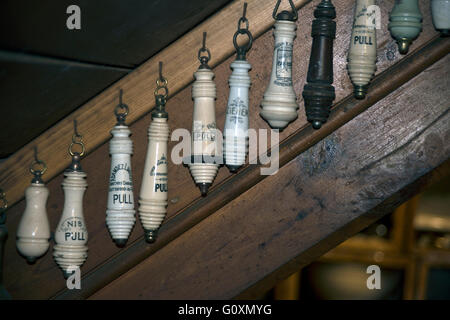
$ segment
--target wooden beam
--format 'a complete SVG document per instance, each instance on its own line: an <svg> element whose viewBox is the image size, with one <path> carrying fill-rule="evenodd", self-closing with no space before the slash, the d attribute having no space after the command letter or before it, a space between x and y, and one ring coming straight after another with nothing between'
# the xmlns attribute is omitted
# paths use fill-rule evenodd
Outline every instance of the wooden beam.
<svg viewBox="0 0 450 320"><path fill-rule="evenodd" d="M260 175L260 165L250 165L235 175L227 179L223 182L213 187L207 198L200 198L165 221L163 225L157 242L149 247L141 237L135 242L97 267L83 277L83 290L78 292L65 290L57 294L54 298L85 298L162 248L174 239L240 195L265 178ZM348 97L335 106L328 123L324 128L318 131L313 130L309 125L305 125L292 134L287 140L283 141L280 147L280 166L285 165L299 154L307 149L368 108L411 79L444 56L450 48L450 43L438 38L433 40L396 64L391 68L374 79L368 99L361 101Z"/></svg>
<svg viewBox="0 0 450 320"><path fill-rule="evenodd" d="M252 298L248 288L257 288L259 293L269 288L283 275L309 263L331 248L378 219L408 198L434 177L433 169L443 165L448 167L450 156L450 109L448 105L448 96L450 56L449 55L378 103L282 167L277 174L266 178L216 212L173 240L150 257L93 295L92 299L228 299L234 297ZM171 268L182 261L183 268Z"/></svg>
<svg viewBox="0 0 450 320"><path fill-rule="evenodd" d="M65 169L70 163L70 157L66 151L73 133L73 120L77 118L79 131L84 137L87 155L110 138L109 130L116 122L113 111L118 102L118 94L120 88L124 90L124 100L130 107L130 113L127 118L128 123L132 123L150 111L155 106L154 97L155 81L158 77L158 61L164 61L164 74L169 82L169 91L171 97L193 81L193 73L198 67L197 53L202 44L202 35L203 31L208 31L207 45L213 55L209 65L215 66L232 54L235 50L232 41L233 36L236 31L238 18L242 15L243 2L248 2L247 17L251 23L250 29L256 38L273 25L271 17L274 5L273 0L240 0L232 3L184 36L150 59L137 69L121 79L67 117L52 127L8 158L0 167L0 185L5 192L8 203L12 205L23 198L25 189L29 183L29 173L26 169L33 160L33 148L37 145L41 159L47 162L48 169L44 177L46 182ZM299 8L311 0L294 0L295 6ZM280 10L290 7L286 1L280 8Z"/></svg>

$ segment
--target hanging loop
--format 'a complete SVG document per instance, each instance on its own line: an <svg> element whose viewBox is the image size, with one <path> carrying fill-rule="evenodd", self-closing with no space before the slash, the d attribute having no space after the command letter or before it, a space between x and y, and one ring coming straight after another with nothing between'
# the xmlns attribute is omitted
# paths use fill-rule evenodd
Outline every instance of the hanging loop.
<svg viewBox="0 0 450 320"><path fill-rule="evenodd" d="M209 50L206 46L206 40L207 32L204 32L203 35L203 46L199 49L198 54L198 58L202 65L207 65L209 61L211 58L211 54ZM204 53L208 54L205 57Z"/></svg>
<svg viewBox="0 0 450 320"><path fill-rule="evenodd" d="M275 7L272 15L275 20L285 20L296 21L298 18L298 13L296 9L294 4L293 4L292 0L289 0L289 3L291 7L292 11L292 13L291 13L287 11L282 11L281 13L277 14L277 12L281 3L281 0L278 0Z"/></svg>
<svg viewBox="0 0 450 320"><path fill-rule="evenodd" d="M72 137L72 142L69 147L69 154L73 157L76 153L77 152L73 152L73 147L74 145L78 145L81 146L81 150L82 149L80 153L77 153L81 156L83 156L85 152L85 148L84 144L82 140L82 135L78 133L77 126L77 122L75 118L74 121L74 133Z"/></svg>
<svg viewBox="0 0 450 320"><path fill-rule="evenodd" d="M243 16L239 19L237 32L234 34L233 41L234 46L235 46L238 57L236 58L239 60L245 60L245 56L247 52L251 49L253 41L253 37L250 31L248 30L249 26L249 22L247 18L246 17L247 3L244 3L244 5ZM246 45L240 46L238 45L237 40L237 39L239 35L247 35L248 39L248 41ZM245 27L241 29L241 25L245 22Z"/></svg>
<svg viewBox="0 0 450 320"><path fill-rule="evenodd" d="M159 77L156 81L156 84L157 86L154 92L155 98L158 98L158 96L162 96L164 98L164 102L167 99L168 95L168 81L162 74L162 68L163 64L161 60L159 63ZM161 89L164 92L160 93Z"/></svg>
<svg viewBox="0 0 450 320"><path fill-rule="evenodd" d="M39 160L37 156L37 148L35 145L34 150L34 160L31 164L30 167L30 171L33 175L37 176L41 176L42 175L46 172L47 168L47 167L46 163L42 160ZM41 169L38 168L41 167Z"/></svg>
<svg viewBox="0 0 450 320"><path fill-rule="evenodd" d="M125 104L122 101L123 91L124 90L120 89L119 96L119 104L115 107L114 112L115 115L117 119L119 125L121 124L125 124L125 119L129 112L129 107ZM124 110L124 112L120 112L120 110Z"/></svg>

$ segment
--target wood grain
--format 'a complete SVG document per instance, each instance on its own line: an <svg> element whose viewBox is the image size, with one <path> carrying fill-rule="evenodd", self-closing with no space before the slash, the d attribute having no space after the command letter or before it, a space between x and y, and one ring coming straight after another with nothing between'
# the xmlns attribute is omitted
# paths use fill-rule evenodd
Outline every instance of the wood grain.
<svg viewBox="0 0 450 320"><path fill-rule="evenodd" d="M178 237L140 264L92 296L94 299L227 299L237 296L263 279L270 277L259 289L269 288L277 281L276 271L288 264L297 268L310 262L354 233L380 218L411 195L401 191L450 159L450 109L448 105L450 79L444 79L450 68L450 55L443 59L308 150L281 168L277 175L268 177L231 202ZM169 268L181 263L183 268Z"/></svg>

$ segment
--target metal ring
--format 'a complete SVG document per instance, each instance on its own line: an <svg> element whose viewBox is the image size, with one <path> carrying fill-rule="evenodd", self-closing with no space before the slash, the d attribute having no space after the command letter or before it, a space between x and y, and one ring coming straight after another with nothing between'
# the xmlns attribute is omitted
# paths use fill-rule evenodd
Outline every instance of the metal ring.
<svg viewBox="0 0 450 320"><path fill-rule="evenodd" d="M39 172L40 175L42 175L46 172L47 168L47 166L45 162L41 160L37 160L33 161L30 167L30 171L33 175L34 174ZM43 169L41 170L35 170L32 168L36 165L42 165L43 167Z"/></svg>
<svg viewBox="0 0 450 320"><path fill-rule="evenodd" d="M82 141L82 135L78 134L73 134L72 139L72 144L80 144L84 143ZM79 138L79 141L77 141L77 138Z"/></svg>
<svg viewBox="0 0 450 320"><path fill-rule="evenodd" d="M249 51L252 45L253 39L252 35L249 30L243 29L238 29L238 30L234 35L233 39L233 43L236 49L237 50L241 50L245 49L246 52ZM247 35L249 40L246 47L242 46L239 46L237 43L237 38L239 34L245 35L243 34L246 34Z"/></svg>
<svg viewBox="0 0 450 320"><path fill-rule="evenodd" d="M159 92L160 89L164 89L165 93L163 96L166 98L168 97L168 88L165 86L157 86L156 90L155 88L154 94L155 96L160 95Z"/></svg>
<svg viewBox="0 0 450 320"><path fill-rule="evenodd" d="M159 77L156 81L157 86L160 87L164 87L168 85L168 80L166 78L162 77L160 79Z"/></svg>
<svg viewBox="0 0 450 320"><path fill-rule="evenodd" d="M211 58L211 54L209 49L203 47L199 49L198 56L198 58L201 62L201 58L204 57L206 58L205 56L202 56L203 51L204 52L208 53L207 54L207 60L208 62Z"/></svg>
<svg viewBox="0 0 450 320"><path fill-rule="evenodd" d="M129 107L125 104L120 104L116 106L114 110L114 113L116 117L123 116L127 116L129 112ZM125 110L125 112L119 113L119 110L121 109Z"/></svg>
<svg viewBox="0 0 450 320"><path fill-rule="evenodd" d="M83 143L81 142L72 142L69 147L69 154L72 156L76 155L75 154L72 150L73 145L78 144L76 145L80 145L82 149L81 153L78 154L81 156L83 156L85 152L85 147Z"/></svg>

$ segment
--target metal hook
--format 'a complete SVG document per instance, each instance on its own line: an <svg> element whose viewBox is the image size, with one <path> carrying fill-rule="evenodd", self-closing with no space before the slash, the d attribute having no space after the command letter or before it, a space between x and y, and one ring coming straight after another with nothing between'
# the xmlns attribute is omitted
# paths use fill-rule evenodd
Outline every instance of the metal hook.
<svg viewBox="0 0 450 320"><path fill-rule="evenodd" d="M243 16L239 19L238 24L238 29L233 38L233 43L236 49L237 55L237 60L245 60L245 56L246 54L250 49L252 45L253 40L253 36L252 35L248 29L249 27L249 23L248 19L245 18L247 8L247 4L245 1L244 5ZM244 35L245 33L248 37L248 42L246 46L239 46L237 42L237 38L239 34ZM246 23L246 27L241 29L241 25L244 21Z"/></svg>
<svg viewBox="0 0 450 320"><path fill-rule="evenodd" d="M118 122L117 124L120 125L124 125L125 123L126 116L128 115L129 111L129 109L127 105L122 102L123 92L122 88L121 90L120 88L119 95L119 105L116 106L114 110L114 113L116 117ZM120 108L124 110L124 112L119 112Z"/></svg>
<svg viewBox="0 0 450 320"><path fill-rule="evenodd" d="M162 69L163 63L161 60L159 63L159 77L156 81L157 86L154 92L155 98L156 98L159 96L163 96L164 100L166 100L168 96L168 91L167 84L168 86L168 81L162 74ZM164 90L164 94L160 94L159 92L160 88Z"/></svg>
<svg viewBox="0 0 450 320"><path fill-rule="evenodd" d="M77 121L78 120L74 119L74 134L72 137L72 142L69 147L69 154L73 157L75 154L72 150L73 145L78 144L76 145L80 145L82 149L81 153L78 154L81 156L83 156L85 152L85 148L84 144L82 140L82 135L78 133L77 125ZM79 140L76 139L79 138Z"/></svg>
<svg viewBox="0 0 450 320"><path fill-rule="evenodd" d="M282 0L278 0L275 7L272 15L275 20L286 20L295 21L298 19L298 13L296 9L294 4L293 4L292 0L289 0L289 3L292 9L292 14L287 11L283 11L278 15L277 16L277 12ZM281 15L284 17L281 19L280 18Z"/></svg>

